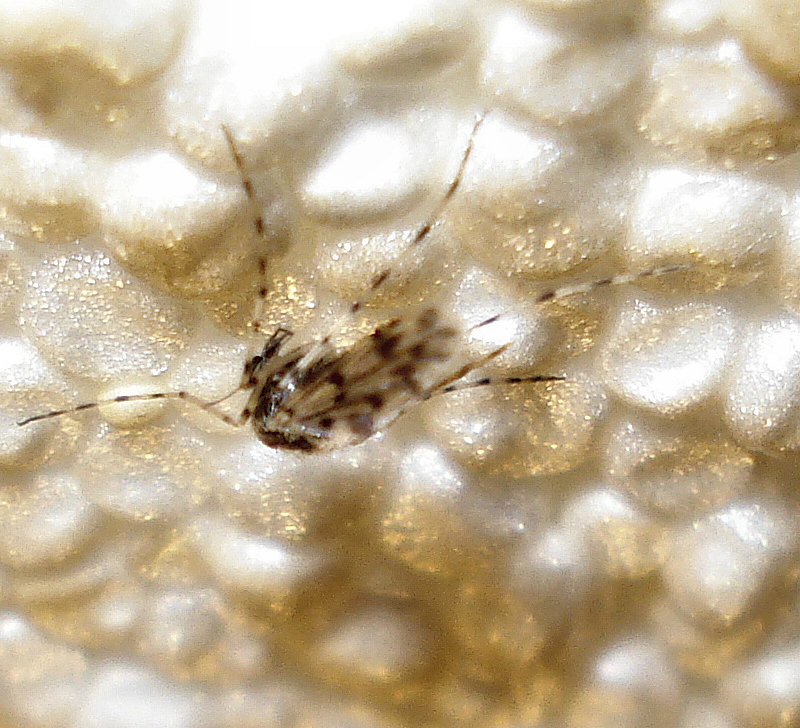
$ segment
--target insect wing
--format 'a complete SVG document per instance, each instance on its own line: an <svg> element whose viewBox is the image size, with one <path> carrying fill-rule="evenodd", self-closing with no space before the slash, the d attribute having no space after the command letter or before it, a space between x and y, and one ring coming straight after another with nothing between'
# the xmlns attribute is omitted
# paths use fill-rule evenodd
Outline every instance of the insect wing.
<svg viewBox="0 0 800 728"><path fill-rule="evenodd" d="M434 311L428 310L418 316L407 319L394 319L381 325L371 334L338 352L328 352L297 375L293 391L282 403L276 421L281 415L310 438L319 438L318 449L328 449L359 443L388 426L412 403L427 398L430 386L435 380L436 365L450 361L456 330L440 323Z"/></svg>

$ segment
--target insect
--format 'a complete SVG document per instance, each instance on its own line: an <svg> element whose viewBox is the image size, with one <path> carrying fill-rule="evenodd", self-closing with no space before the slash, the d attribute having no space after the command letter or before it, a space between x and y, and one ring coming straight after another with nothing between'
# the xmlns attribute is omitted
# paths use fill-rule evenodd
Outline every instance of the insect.
<svg viewBox="0 0 800 728"><path fill-rule="evenodd" d="M388 426L415 403L447 392L499 383L545 382L565 379L557 374L466 380L467 375L499 356L509 345L500 346L479 359L451 369L460 334L434 307L428 307L414 315L389 319L348 347L336 348L331 342L332 332L308 344L290 346L293 330L280 326L268 336L262 350L245 363L238 387L218 400L205 401L186 391L125 395L32 416L17 422L20 426L113 403L179 398L210 412L236 428L250 421L259 440L269 447L305 452L324 451L361 443ZM422 243L436 224L461 181L478 130L484 117L478 116L449 187L427 220L416 232L406 251ZM537 296L540 303L608 286L672 272L687 266L674 265L553 289ZM246 196L255 209L254 189L232 134L224 125L223 130ZM377 274L363 294L349 305L348 317L356 315L366 301L393 274L389 268ZM241 391L250 392L245 405L237 417L231 417L216 406ZM502 314L493 315L469 329L468 335L496 322ZM264 222L257 213L252 220L257 234L263 234ZM260 300L252 328L260 329ZM263 260L259 264L262 276L267 269Z"/></svg>

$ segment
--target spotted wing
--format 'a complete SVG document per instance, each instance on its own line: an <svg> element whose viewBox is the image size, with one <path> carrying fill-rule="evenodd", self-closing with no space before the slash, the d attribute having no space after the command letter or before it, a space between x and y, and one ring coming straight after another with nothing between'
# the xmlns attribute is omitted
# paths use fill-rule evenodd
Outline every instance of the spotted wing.
<svg viewBox="0 0 800 728"><path fill-rule="evenodd" d="M409 404L427 397L441 365L452 358L456 329L442 323L434 310L426 310L417 316L407 319L395 318L381 325L371 334L344 350L326 353L304 371L299 372L295 389L281 405L284 421L298 428L316 443L316 449L328 449L361 442L387 426L403 412Z"/></svg>

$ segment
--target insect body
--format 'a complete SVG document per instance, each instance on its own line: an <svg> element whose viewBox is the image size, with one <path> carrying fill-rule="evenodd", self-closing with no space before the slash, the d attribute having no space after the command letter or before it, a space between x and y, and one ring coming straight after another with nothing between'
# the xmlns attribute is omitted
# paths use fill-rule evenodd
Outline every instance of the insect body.
<svg viewBox="0 0 800 728"><path fill-rule="evenodd" d="M506 347L500 347L479 360L448 371L445 366L452 360L457 330L443 323L435 309L426 309L414 318L389 320L349 347L338 350L326 342L284 349L293 332L280 327L270 336L261 353L246 362L239 388L219 400L206 402L185 391L120 396L107 400L33 416L17 423L22 425L107 404L173 398L183 399L211 412L232 426L240 426L251 420L257 437L267 446L306 452L328 450L360 443L387 427L412 404L437 394L462 388L489 385L493 380L481 379L465 383L460 382L465 375L500 354ZM217 404L243 389L251 394L237 419L216 409ZM500 381L519 382L563 379L556 376L509 377ZM442 374L430 381L437 364L446 368ZM492 317L472 328L480 328L496 321L498 317Z"/></svg>
<svg viewBox="0 0 800 728"><path fill-rule="evenodd" d="M251 416L257 437L268 446L310 451L359 443L390 424L414 400L425 399L438 389L437 384L427 388L418 377L436 362L447 362L456 330L440 323L434 310L427 310L409 321L395 318L379 326L368 336L340 352L323 345L319 354L305 364L303 348L270 357L271 338L262 354L252 359L245 369L242 385L254 387L242 416Z"/></svg>
<svg viewBox="0 0 800 728"><path fill-rule="evenodd" d="M457 330L442 322L435 309L428 309L409 319L394 318L376 328L373 332L342 351L325 348L320 355L303 365L303 349L295 349L283 355L271 356L272 336L263 353L250 361L245 369L242 385L253 389L242 417L252 417L255 434L268 446L300 450L322 450L360 443L388 426L413 403L445 391L452 391L465 374L501 353L506 347L498 348L482 359L441 375L432 382L425 380L440 365L450 363ZM538 381L561 378L533 376L525 381ZM482 326L495 321L494 317L478 325ZM488 379L467 385L488 384Z"/></svg>
<svg viewBox="0 0 800 728"><path fill-rule="evenodd" d="M218 400L207 402L186 391L125 395L33 416L17 423L22 425L107 404L162 399L182 399L212 413L232 426L241 426L251 421L257 436L266 446L299 451L322 451L358 444L387 427L413 404L441 393L490 384L553 381L564 377L539 375L465 381L467 375L501 354L508 345L500 346L477 360L456 367L460 331L448 323L436 309L428 307L417 314L389 319L349 346L337 349L331 342L331 333L309 344L289 346L294 332L280 326L269 336L261 352L246 362L238 388ZM676 265L559 288L541 294L537 300L542 303L611 285L678 270L687 266ZM412 239L409 250L426 238L459 184L482 117L477 118L456 173L438 206ZM253 187L231 133L223 127L248 200L254 203ZM217 405L241 391L250 391L247 401L237 418L217 409ZM362 297L350 303L349 316L355 315L369 296L388 279L392 271L386 270L378 274ZM496 322L501 315L495 315L470 328L467 334ZM255 232L262 234L264 225L259 215L254 215ZM252 328L260 330L259 304ZM259 268L265 272L266 264L262 261Z"/></svg>

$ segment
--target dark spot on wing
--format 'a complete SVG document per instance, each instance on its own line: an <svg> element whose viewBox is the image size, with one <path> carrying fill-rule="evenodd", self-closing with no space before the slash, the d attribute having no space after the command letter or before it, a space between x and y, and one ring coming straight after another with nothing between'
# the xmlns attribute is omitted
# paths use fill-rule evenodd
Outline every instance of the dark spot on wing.
<svg viewBox="0 0 800 728"><path fill-rule="evenodd" d="M415 373L417 368L413 361L407 361L399 364L392 368L391 374L399 378L405 378Z"/></svg>
<svg viewBox="0 0 800 728"><path fill-rule="evenodd" d="M416 326L418 331L425 331L434 327L438 321L438 313L433 309L426 309L417 317Z"/></svg>
<svg viewBox="0 0 800 728"><path fill-rule="evenodd" d="M380 357L387 360L393 357L401 340L401 336L397 334L388 335L386 329L382 326L375 330L371 335L376 351Z"/></svg>
<svg viewBox="0 0 800 728"><path fill-rule="evenodd" d="M380 393L374 392L369 394L364 397L364 401L374 410L379 410L383 407L384 401L384 397Z"/></svg>
<svg viewBox="0 0 800 728"><path fill-rule="evenodd" d="M416 379L412 376L404 376L401 381L406 389L411 392L414 396L419 397L423 397L423 392L419 384Z"/></svg>

